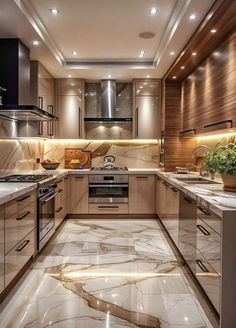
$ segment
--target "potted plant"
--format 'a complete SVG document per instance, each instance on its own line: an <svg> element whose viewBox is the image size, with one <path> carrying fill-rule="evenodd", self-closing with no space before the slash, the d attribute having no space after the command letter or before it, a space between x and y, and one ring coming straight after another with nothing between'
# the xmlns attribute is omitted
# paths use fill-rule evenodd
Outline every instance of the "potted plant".
<svg viewBox="0 0 236 328"><path fill-rule="evenodd" d="M213 149L211 149L204 154L201 164L202 167L207 167L210 174L214 178L215 173L220 173L223 181L225 191L229 191L236 192L236 145L233 143L229 143L223 146L222 143L218 143Z"/></svg>

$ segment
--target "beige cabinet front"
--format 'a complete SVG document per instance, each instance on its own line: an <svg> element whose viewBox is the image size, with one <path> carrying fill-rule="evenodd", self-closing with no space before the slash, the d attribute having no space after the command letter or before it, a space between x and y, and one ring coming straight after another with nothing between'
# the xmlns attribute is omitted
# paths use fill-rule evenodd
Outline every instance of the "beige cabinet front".
<svg viewBox="0 0 236 328"><path fill-rule="evenodd" d="M72 175L71 178L71 214L87 214L88 212L88 176L84 175Z"/></svg>
<svg viewBox="0 0 236 328"><path fill-rule="evenodd" d="M4 208L2 207L0 207L0 293L3 291L4 287Z"/></svg>
<svg viewBox="0 0 236 328"><path fill-rule="evenodd" d="M131 175L129 178L129 214L154 214L156 213L155 204L155 176L153 175Z"/></svg>
<svg viewBox="0 0 236 328"><path fill-rule="evenodd" d="M64 178L64 204L65 216L69 214L70 214L70 198L71 192L70 188L71 190L70 181L70 177L69 175Z"/></svg>
<svg viewBox="0 0 236 328"><path fill-rule="evenodd" d="M58 180L57 184L55 202L55 227L57 228L63 220L65 215L65 210L64 205L65 207L64 200L64 181L63 179L59 181Z"/></svg>

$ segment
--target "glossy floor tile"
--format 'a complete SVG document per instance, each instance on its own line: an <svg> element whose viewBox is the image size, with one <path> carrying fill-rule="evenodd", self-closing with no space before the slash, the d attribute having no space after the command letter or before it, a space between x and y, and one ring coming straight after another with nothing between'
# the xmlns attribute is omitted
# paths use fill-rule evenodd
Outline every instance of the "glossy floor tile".
<svg viewBox="0 0 236 328"><path fill-rule="evenodd" d="M156 220L109 220L68 220L56 237L43 251L39 258L32 266L16 293L1 313L0 328L19 328L23 327L32 328L54 327L61 328L112 328L139 327L145 328L164 327L178 328L185 327L198 328L211 327L202 309L182 272L182 263L174 255L162 230Z"/></svg>

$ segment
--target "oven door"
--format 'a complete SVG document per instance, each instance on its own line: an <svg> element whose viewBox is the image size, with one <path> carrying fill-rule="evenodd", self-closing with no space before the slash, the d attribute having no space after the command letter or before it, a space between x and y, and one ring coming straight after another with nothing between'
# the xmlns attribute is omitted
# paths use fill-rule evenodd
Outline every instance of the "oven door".
<svg viewBox="0 0 236 328"><path fill-rule="evenodd" d="M47 195L40 198L39 197L38 204L38 239L39 249L41 249L42 245L40 246L41 241L47 236L52 229L55 230L55 197L56 195L55 190ZM47 240L45 239L46 240L42 243L45 244Z"/></svg>
<svg viewBox="0 0 236 328"><path fill-rule="evenodd" d="M128 203L128 185L127 183L121 184L123 183L117 184L114 183L110 184L104 184L96 183L98 184L93 183L95 184L89 184L89 203Z"/></svg>

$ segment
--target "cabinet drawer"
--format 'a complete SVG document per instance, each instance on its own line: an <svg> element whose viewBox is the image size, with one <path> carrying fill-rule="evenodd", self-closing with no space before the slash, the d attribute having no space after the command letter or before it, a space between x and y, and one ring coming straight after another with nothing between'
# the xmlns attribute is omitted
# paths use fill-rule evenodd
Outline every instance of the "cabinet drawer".
<svg viewBox="0 0 236 328"><path fill-rule="evenodd" d="M6 217L5 220L5 254L7 253L27 235L33 230L35 226L36 216L36 203L34 202L27 207L15 214L10 217Z"/></svg>
<svg viewBox="0 0 236 328"><path fill-rule="evenodd" d="M103 203L105 204L89 204L89 213L92 214L128 214L128 204L107 204Z"/></svg>
<svg viewBox="0 0 236 328"><path fill-rule="evenodd" d="M202 220L214 230L220 235L221 235L221 219L216 215L210 211L206 208L200 205L199 205L197 209L197 214L199 219L200 218Z"/></svg>
<svg viewBox="0 0 236 328"><path fill-rule="evenodd" d="M35 230L32 230L30 234L29 234L20 242L6 255L5 256L5 288L9 284L31 257L34 253L35 247Z"/></svg>
<svg viewBox="0 0 236 328"><path fill-rule="evenodd" d="M220 278L219 276L213 269L205 260L199 252L197 252L196 267L196 269L195 274L197 279L208 296L214 306L219 313L220 295Z"/></svg>
<svg viewBox="0 0 236 328"><path fill-rule="evenodd" d="M221 274L220 264L221 262L221 237L209 226L202 220L198 218L197 221L197 248L199 252L200 252L202 256L213 268L218 274Z"/></svg>
<svg viewBox="0 0 236 328"><path fill-rule="evenodd" d="M6 204L5 209L5 216L6 218L20 211L31 204L32 203L36 201L36 192L31 192L21 196L14 200Z"/></svg>

